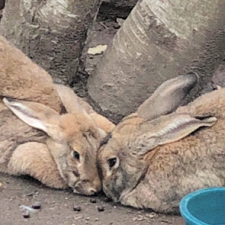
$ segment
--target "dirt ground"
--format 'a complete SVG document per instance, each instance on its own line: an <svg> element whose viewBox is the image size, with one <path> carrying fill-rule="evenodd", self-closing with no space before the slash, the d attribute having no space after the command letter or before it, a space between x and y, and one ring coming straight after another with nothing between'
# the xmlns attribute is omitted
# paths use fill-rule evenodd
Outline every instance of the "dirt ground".
<svg viewBox="0 0 225 225"><path fill-rule="evenodd" d="M38 225L82 225L86 224L95 225L115 225L119 224L128 225L165 225L170 224L183 225L185 224L183 220L180 216L162 215L151 212L150 211L138 210L123 206L107 201L106 197L102 195L94 197L88 197L76 195L69 190L55 190L44 186L36 181L26 177L13 177L0 173L0 180L2 184L0 188L0 225L21 225L25 224ZM32 206L35 202L39 202L41 205L41 210L34 210L30 212L30 218L23 218L25 211L24 206ZM81 211L78 212L73 210L74 206L76 208L80 207ZM102 209L103 207L104 211L98 211Z"/></svg>

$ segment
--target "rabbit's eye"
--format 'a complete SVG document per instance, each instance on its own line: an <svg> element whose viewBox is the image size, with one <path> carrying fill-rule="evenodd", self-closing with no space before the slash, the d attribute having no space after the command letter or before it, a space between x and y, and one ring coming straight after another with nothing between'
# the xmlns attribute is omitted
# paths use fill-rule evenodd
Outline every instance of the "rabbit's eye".
<svg viewBox="0 0 225 225"><path fill-rule="evenodd" d="M73 157L77 159L78 161L80 158L80 154L76 151L73 152Z"/></svg>
<svg viewBox="0 0 225 225"><path fill-rule="evenodd" d="M110 169L115 166L116 162L117 162L117 158L111 158L107 160L108 164Z"/></svg>

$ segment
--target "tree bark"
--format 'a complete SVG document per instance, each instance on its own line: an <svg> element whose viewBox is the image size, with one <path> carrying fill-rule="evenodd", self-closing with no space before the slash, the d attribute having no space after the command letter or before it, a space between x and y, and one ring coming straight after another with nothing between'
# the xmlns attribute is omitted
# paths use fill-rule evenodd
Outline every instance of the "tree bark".
<svg viewBox="0 0 225 225"><path fill-rule="evenodd" d="M159 84L168 79L190 71L196 71L200 76L200 82L201 86L207 83L214 69L224 55L225 33L224 25L225 19L225 1L221 0L210 1L194 0L154 1L156 0L140 0L115 36L97 67L93 75L89 77L88 86L90 97L98 110L107 115L116 122L124 116L134 111L156 88Z"/></svg>
<svg viewBox="0 0 225 225"><path fill-rule="evenodd" d="M94 18L99 6L99 0L84 0L80 1L76 0L23 0L8 0L6 3L1 24L1 28L0 32L4 36L18 47L34 61L48 71L56 82L65 83L71 82L76 73L79 63L79 59L86 37L87 30Z"/></svg>

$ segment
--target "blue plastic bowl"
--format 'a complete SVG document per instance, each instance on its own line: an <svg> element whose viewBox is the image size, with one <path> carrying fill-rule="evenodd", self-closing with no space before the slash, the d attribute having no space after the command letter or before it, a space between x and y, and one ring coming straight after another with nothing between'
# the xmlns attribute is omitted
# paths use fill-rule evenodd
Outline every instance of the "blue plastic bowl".
<svg viewBox="0 0 225 225"><path fill-rule="evenodd" d="M186 221L186 225L225 225L225 187L220 187L222 188L212 188L202 189L191 193L187 195L181 200L180 205L180 212L182 216L185 220Z"/></svg>

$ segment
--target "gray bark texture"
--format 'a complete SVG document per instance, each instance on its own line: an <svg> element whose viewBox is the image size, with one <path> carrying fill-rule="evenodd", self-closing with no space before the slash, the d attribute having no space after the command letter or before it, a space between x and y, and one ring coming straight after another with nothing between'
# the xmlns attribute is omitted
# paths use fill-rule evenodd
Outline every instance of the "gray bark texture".
<svg viewBox="0 0 225 225"><path fill-rule="evenodd" d="M41 66L50 73L55 81L61 83L68 83L72 81L77 71L79 63L79 59L86 37L86 33L89 26L92 22L95 16L99 6L99 0L31 0L7 0L3 14L0 30L1 34L19 48L35 62Z"/></svg>
<svg viewBox="0 0 225 225"><path fill-rule="evenodd" d="M140 0L134 8L129 16L115 36L109 45L102 59L99 63L93 75L89 77L88 84L89 95L96 109L116 122L126 115L132 112L147 98L151 95L156 88L164 81L170 78L192 71L197 72L200 76L200 86L195 90L196 94L209 80L212 75L214 70L224 56L225 37L225 1L221 0L210 1L194 0L178 0L170 1Z"/></svg>

